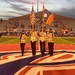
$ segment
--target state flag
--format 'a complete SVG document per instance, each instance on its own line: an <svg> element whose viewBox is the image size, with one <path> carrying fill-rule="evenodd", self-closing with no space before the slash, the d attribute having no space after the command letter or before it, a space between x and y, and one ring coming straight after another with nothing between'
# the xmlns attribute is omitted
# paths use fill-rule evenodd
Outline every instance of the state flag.
<svg viewBox="0 0 75 75"><path fill-rule="evenodd" d="M54 17L54 14L50 12L46 9L44 7L43 14L43 20L46 24L50 25L53 21Z"/></svg>

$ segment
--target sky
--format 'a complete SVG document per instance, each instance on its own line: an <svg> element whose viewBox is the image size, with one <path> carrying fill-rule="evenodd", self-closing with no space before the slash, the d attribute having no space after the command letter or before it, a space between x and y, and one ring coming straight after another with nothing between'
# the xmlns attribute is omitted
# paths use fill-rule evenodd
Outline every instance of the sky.
<svg viewBox="0 0 75 75"><path fill-rule="evenodd" d="M10 18L22 16L26 14L30 14L32 9L32 3L34 3L34 9L36 13L37 11L37 1L39 2L38 5L38 11L42 11L42 6L44 2L44 4L45 8L51 12L57 14L69 17L74 18L75 18L75 0L4 0L0 0L0 18L5 19L9 19Z"/></svg>

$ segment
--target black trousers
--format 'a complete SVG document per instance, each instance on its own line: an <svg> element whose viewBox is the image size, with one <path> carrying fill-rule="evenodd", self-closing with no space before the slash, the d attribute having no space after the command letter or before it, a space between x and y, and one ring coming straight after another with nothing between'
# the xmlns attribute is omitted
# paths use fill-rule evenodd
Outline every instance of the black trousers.
<svg viewBox="0 0 75 75"><path fill-rule="evenodd" d="M35 55L36 53L36 41L32 42L31 40L31 43L32 55Z"/></svg>
<svg viewBox="0 0 75 75"><path fill-rule="evenodd" d="M24 55L24 51L25 43L20 43L21 51L22 57Z"/></svg>
<svg viewBox="0 0 75 75"><path fill-rule="evenodd" d="M54 42L48 42L49 53L51 57L52 56L53 56L54 44Z"/></svg>
<svg viewBox="0 0 75 75"><path fill-rule="evenodd" d="M0 39L2 35L1 34L0 32Z"/></svg>
<svg viewBox="0 0 75 75"><path fill-rule="evenodd" d="M41 42L43 41L40 41L40 50L42 55L44 55L45 50L46 52L45 47L45 41Z"/></svg>

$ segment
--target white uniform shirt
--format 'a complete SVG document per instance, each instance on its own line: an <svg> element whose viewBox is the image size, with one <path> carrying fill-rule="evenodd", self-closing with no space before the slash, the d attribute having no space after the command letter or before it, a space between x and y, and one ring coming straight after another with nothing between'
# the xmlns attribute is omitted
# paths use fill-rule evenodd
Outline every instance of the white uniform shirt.
<svg viewBox="0 0 75 75"><path fill-rule="evenodd" d="M50 34L47 34L47 41L50 42L54 42L54 38L52 33L48 33Z"/></svg>
<svg viewBox="0 0 75 75"><path fill-rule="evenodd" d="M30 39L32 42L37 41L37 36L38 38L37 33L36 31L33 31L31 35L31 38Z"/></svg>
<svg viewBox="0 0 75 75"><path fill-rule="evenodd" d="M25 34L22 34L21 41L21 43L26 43L26 40L27 38Z"/></svg>
<svg viewBox="0 0 75 75"><path fill-rule="evenodd" d="M44 32L40 32L40 41L42 41L42 42L46 40L46 33Z"/></svg>

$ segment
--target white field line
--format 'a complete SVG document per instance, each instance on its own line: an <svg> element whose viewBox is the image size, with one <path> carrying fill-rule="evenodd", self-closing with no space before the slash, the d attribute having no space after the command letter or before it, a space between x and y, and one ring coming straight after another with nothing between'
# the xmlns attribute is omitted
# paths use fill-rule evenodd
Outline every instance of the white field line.
<svg viewBox="0 0 75 75"><path fill-rule="evenodd" d="M0 44L4 44L10 42L14 40L15 40L17 39L13 39L5 42L0 43Z"/></svg>
<svg viewBox="0 0 75 75"><path fill-rule="evenodd" d="M64 39L60 38L60 39L70 43L75 44L75 43Z"/></svg>

